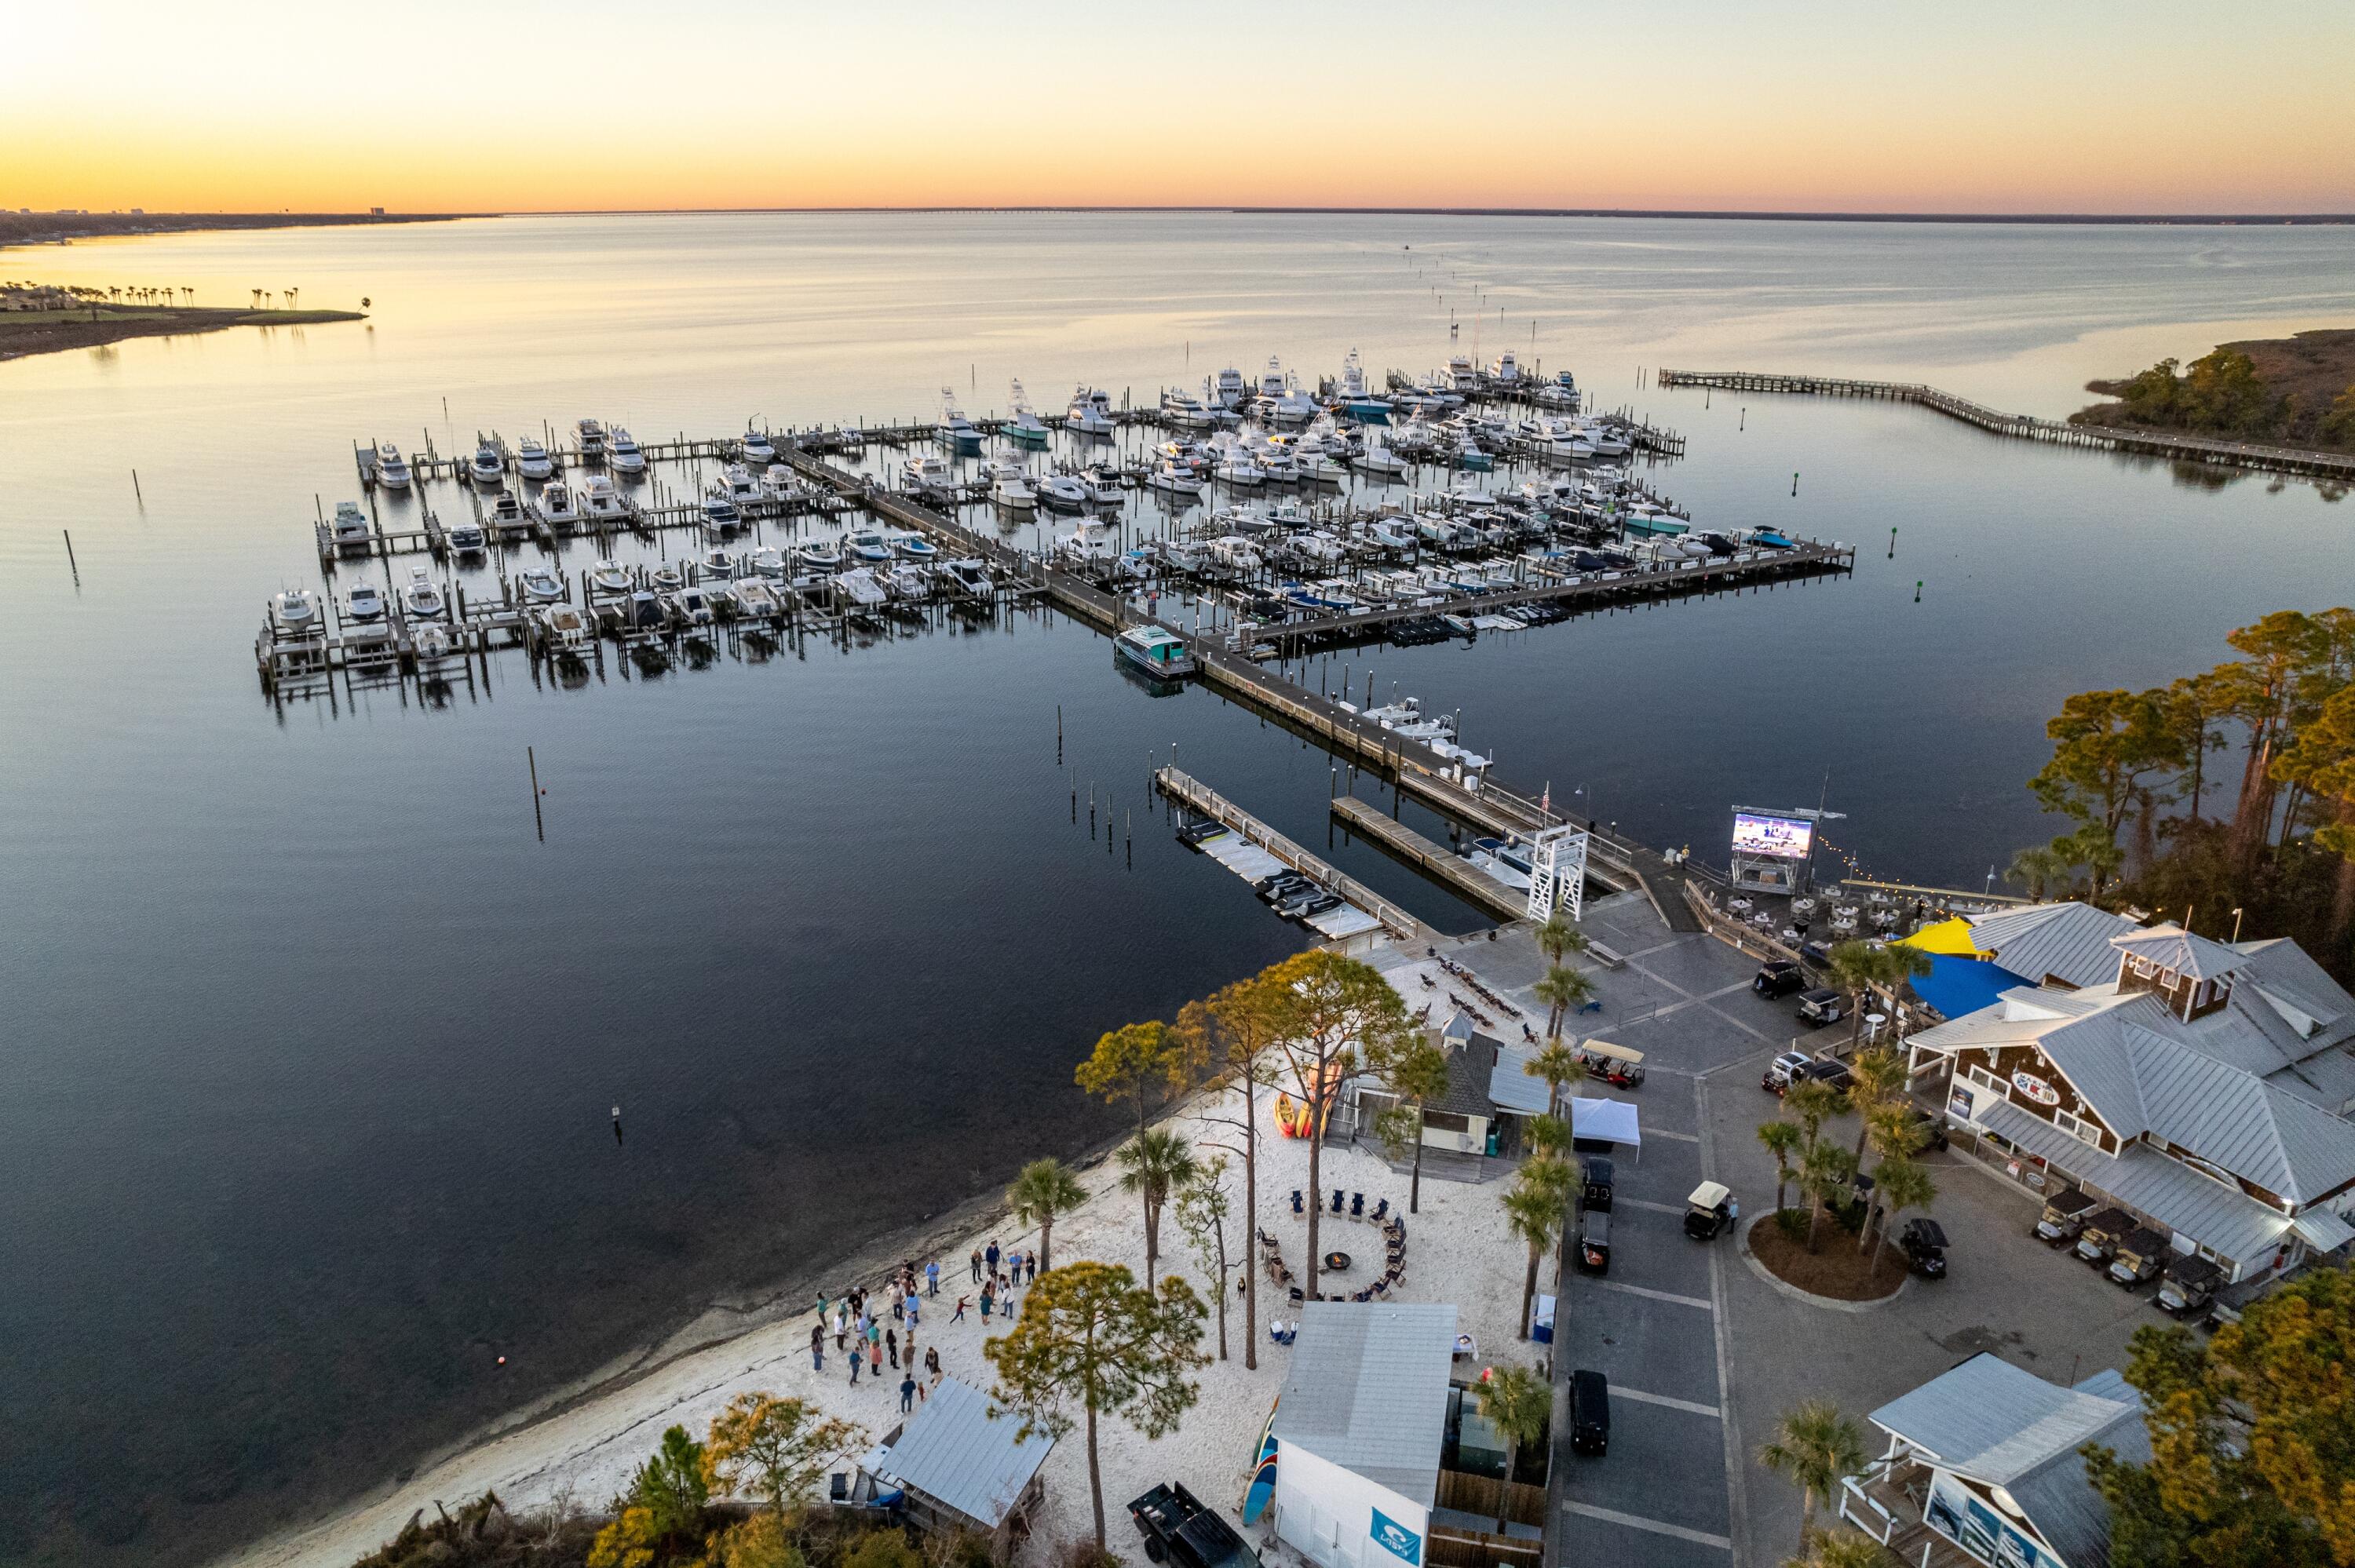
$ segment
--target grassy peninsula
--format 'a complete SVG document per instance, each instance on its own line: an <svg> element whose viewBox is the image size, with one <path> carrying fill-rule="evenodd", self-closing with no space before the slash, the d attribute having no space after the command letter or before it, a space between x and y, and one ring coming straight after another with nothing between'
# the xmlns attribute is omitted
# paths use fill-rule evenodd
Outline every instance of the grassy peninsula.
<svg viewBox="0 0 2355 1568"><path fill-rule="evenodd" d="M175 306L157 304L87 303L66 310L0 310L0 362L43 353L101 346L131 338L208 332L237 326L278 326L364 320L365 313L346 310Z"/></svg>
<svg viewBox="0 0 2355 1568"><path fill-rule="evenodd" d="M2355 328L2305 331L2287 338L2225 343L2185 367L2170 357L2129 378L2088 382L2086 390L2115 400L2088 407L2072 417L2073 423L2176 430L2225 439L2338 451L2355 451Z"/></svg>

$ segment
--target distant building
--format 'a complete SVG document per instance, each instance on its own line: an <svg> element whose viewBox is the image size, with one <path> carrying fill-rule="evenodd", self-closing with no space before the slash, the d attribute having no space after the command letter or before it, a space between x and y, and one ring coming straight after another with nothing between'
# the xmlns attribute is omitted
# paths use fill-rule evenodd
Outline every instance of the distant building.
<svg viewBox="0 0 2355 1568"><path fill-rule="evenodd" d="M1870 1414L1869 1421L1889 1438L1885 1452L1861 1474L1842 1483L1838 1513L1909 1563L1929 1560L1940 1536L1971 1559L2000 1568L2103 1568L2110 1563L2109 1510L2087 1477L2081 1447L2097 1443L2132 1462L2147 1462L2152 1454L2139 1395L2114 1369L2097 1373L2071 1388L2051 1383L1989 1353L1980 1353Z"/></svg>
<svg viewBox="0 0 2355 1568"><path fill-rule="evenodd" d="M1911 1075L1948 1074L1947 1119L2019 1181L2049 1195L2062 1182L2078 1185L2166 1234L2178 1254L2196 1253L2222 1267L2229 1282L2256 1278L2355 1243L2355 1000L2289 940L2222 944L2169 925L2097 934L2091 915L2053 913L2039 927L2022 911L1982 922L2020 921L1989 936L2044 980L2004 989L1993 1002L1916 1034L1907 1042ZM2105 951L2107 979L2088 982Z"/></svg>

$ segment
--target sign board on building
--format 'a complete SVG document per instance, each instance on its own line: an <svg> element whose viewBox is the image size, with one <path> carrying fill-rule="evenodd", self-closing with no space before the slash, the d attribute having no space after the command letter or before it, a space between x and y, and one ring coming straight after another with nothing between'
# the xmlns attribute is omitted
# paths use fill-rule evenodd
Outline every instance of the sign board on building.
<svg viewBox="0 0 2355 1568"><path fill-rule="evenodd" d="M1408 1564L1420 1564L1422 1539L1418 1533L1392 1520L1378 1509L1372 1509L1369 1531L1370 1538L1379 1545Z"/></svg>
<svg viewBox="0 0 2355 1568"><path fill-rule="evenodd" d="M1940 1472L1934 1482L1923 1512L1924 1521L1932 1530L1950 1539L1974 1557L2002 1568L2062 1568L2058 1559L2043 1552L2036 1543L1948 1475Z"/></svg>
<svg viewBox="0 0 2355 1568"><path fill-rule="evenodd" d="M1958 1083L1951 1090L1947 1108L1948 1114L1953 1118L1965 1122L1975 1121L1975 1098L1968 1087Z"/></svg>
<svg viewBox="0 0 2355 1568"><path fill-rule="evenodd" d="M2058 1089L2044 1079L2025 1071L2018 1071L2011 1075L2012 1086L2031 1101L2047 1107L2057 1106L2061 1097Z"/></svg>

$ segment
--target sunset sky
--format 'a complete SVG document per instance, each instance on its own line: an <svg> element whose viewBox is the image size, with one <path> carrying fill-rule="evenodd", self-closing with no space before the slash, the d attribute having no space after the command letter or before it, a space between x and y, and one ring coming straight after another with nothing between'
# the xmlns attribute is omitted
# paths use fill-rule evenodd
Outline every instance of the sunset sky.
<svg viewBox="0 0 2355 1568"><path fill-rule="evenodd" d="M2346 71L2355 58L2355 7L2334 0L2271 0L2258 7L1987 3L1941 7L1852 3L1626 5L1028 4L1018 6L477 0L377 5L74 0L16 8L0 58L0 206L39 208L508 210L729 207L1090 205L1496 206L1915 211L2355 211L2355 127Z"/></svg>

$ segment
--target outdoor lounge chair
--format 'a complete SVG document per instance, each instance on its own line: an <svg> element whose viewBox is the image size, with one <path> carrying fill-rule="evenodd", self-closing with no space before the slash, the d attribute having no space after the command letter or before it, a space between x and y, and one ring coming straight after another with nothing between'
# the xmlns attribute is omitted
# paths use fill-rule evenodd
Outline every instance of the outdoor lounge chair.
<svg viewBox="0 0 2355 1568"><path fill-rule="evenodd" d="M1290 1302L1295 1306L1303 1304L1305 1300L1305 1293L1302 1287L1295 1286L1291 1287L1288 1294Z"/></svg>
<svg viewBox="0 0 2355 1568"><path fill-rule="evenodd" d="M1361 1219L1364 1213L1364 1194L1360 1192L1352 1193L1349 1213L1351 1218Z"/></svg>
<svg viewBox="0 0 2355 1568"><path fill-rule="evenodd" d="M1304 1194L1301 1189L1295 1189L1292 1191L1291 1199L1292 1210L1296 1214L1301 1214L1305 1213Z"/></svg>
<svg viewBox="0 0 2355 1568"><path fill-rule="evenodd" d="M1344 1197L1344 1192L1340 1189L1334 1189L1331 1202L1331 1213L1337 1215L1343 1212Z"/></svg>
<svg viewBox="0 0 2355 1568"><path fill-rule="evenodd" d="M1380 1201L1371 1217L1378 1222L1388 1222L1389 1200L1385 1197Z"/></svg>

